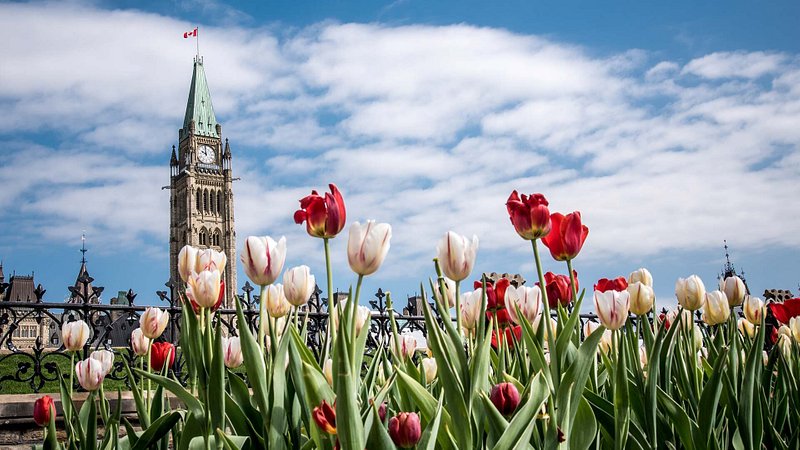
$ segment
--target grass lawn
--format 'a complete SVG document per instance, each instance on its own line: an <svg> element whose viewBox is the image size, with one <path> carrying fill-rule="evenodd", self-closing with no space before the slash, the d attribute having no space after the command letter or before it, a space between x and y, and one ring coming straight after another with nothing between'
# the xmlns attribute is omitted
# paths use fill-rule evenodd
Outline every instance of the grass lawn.
<svg viewBox="0 0 800 450"><path fill-rule="evenodd" d="M57 367L65 376L69 376L70 357L61 353L46 353L42 355L40 372L43 377L34 377L35 370L33 357L23 354L14 354L0 355L0 394L18 394L35 393L34 388L39 386L42 381L45 381L38 392L45 393L54 393L59 392ZM104 387L107 392L115 391L119 388L127 390L124 380L114 380L106 378ZM123 361L121 355L116 355L115 363ZM21 362L24 367L19 367Z"/></svg>

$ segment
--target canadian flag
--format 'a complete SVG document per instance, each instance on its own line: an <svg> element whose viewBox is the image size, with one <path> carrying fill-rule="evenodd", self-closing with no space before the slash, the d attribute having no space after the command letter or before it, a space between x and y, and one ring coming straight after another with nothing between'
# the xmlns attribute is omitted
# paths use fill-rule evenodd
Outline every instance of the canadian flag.
<svg viewBox="0 0 800 450"><path fill-rule="evenodd" d="M185 38L193 37L197 37L198 32L198 28L195 28L194 30L187 32L184 33L183 36Z"/></svg>

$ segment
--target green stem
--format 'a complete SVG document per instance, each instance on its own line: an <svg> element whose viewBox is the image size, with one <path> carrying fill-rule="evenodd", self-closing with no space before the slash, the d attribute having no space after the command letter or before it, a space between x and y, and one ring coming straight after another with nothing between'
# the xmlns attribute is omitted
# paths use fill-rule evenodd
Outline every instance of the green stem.
<svg viewBox="0 0 800 450"><path fill-rule="evenodd" d="M333 288L330 252L329 238L324 238L324 249L326 265L327 288L328 298L328 325L326 329L325 343L323 347L323 353L320 363L324 364L328 357L332 334L334 331L332 328L331 315L335 312L336 302L333 293Z"/></svg>
<svg viewBox="0 0 800 450"><path fill-rule="evenodd" d="M265 331L264 322L266 314L266 299L264 294L265 292L266 285L260 285L259 310L259 319L258 342L259 346L263 349L264 347L264 343Z"/></svg>
<svg viewBox="0 0 800 450"><path fill-rule="evenodd" d="M146 356L147 362L147 373L150 374L152 373L151 361L151 357L152 339L148 342L148 348ZM148 376L147 383L147 389L145 393L145 402L149 407L150 401L151 381Z"/></svg>
<svg viewBox="0 0 800 450"><path fill-rule="evenodd" d="M545 323L548 345L548 350L550 354L550 364L552 369L551 374L559 374L559 359L556 352L554 334L552 329L551 316L546 286L542 269L540 257L537 244L538 238L531 241L533 249L538 278L543 301L544 313L542 319ZM554 375L553 377L554 387L557 388L560 378Z"/></svg>
<svg viewBox="0 0 800 450"><path fill-rule="evenodd" d="M571 259L567 259L566 261L568 269L570 280L571 291L573 296L572 299L573 302L576 302L578 298L577 293L577 286L574 275L572 266Z"/></svg>
<svg viewBox="0 0 800 450"><path fill-rule="evenodd" d="M456 289L455 290L455 305L458 330L460 336L462 332L462 317L461 312L460 289L460 280L455 282ZM444 295L442 298L445 299Z"/></svg>
<svg viewBox="0 0 800 450"><path fill-rule="evenodd" d="M74 352L70 352L71 357L70 364L70 376L69 391L70 399L72 398L73 394L73 387L74 379L75 365L74 360L75 356L75 352L73 351Z"/></svg>

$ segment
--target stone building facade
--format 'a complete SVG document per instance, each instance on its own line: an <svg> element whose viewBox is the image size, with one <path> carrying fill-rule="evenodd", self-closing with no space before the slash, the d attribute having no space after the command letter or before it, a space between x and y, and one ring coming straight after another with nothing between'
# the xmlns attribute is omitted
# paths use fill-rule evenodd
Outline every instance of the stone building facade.
<svg viewBox="0 0 800 450"><path fill-rule="evenodd" d="M209 248L226 253L228 261L223 277L226 284L225 306L231 307L237 284L236 275L236 240L234 224L231 154L231 149L227 138L223 143L222 128L216 119L206 78L202 58L198 56L195 61L183 126L179 131L178 147L173 146L170 164L170 273L173 280L181 281L177 269L178 255L183 245L191 245L200 248Z"/></svg>

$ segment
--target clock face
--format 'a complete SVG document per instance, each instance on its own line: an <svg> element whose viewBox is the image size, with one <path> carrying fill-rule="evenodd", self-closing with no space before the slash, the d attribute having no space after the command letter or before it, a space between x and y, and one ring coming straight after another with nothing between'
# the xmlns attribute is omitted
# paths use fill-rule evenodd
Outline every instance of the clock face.
<svg viewBox="0 0 800 450"><path fill-rule="evenodd" d="M198 150L198 154L199 160L203 163L209 164L215 162L215 157L213 149L207 145L201 145Z"/></svg>

